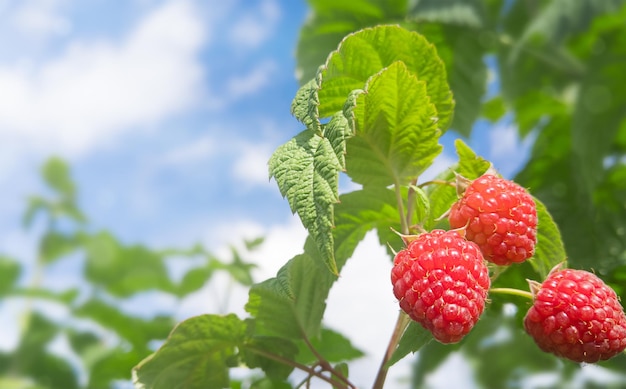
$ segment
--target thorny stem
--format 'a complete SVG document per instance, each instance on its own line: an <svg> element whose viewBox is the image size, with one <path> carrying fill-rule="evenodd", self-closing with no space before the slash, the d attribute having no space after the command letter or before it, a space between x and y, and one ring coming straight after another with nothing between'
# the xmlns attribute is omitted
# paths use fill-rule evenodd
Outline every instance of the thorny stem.
<svg viewBox="0 0 626 389"><path fill-rule="evenodd" d="M401 187L397 180L394 184L395 194L396 194L396 198L401 225L401 230L402 234L409 235L409 225L406 216L404 212L404 203L402 198Z"/></svg>
<svg viewBox="0 0 626 389"><path fill-rule="evenodd" d="M534 298L531 292L521 290L512 288L492 288L488 291L491 293L507 294L512 295L528 298L528 299L533 300Z"/></svg>
<svg viewBox="0 0 626 389"><path fill-rule="evenodd" d="M313 368L297 362L272 353L266 352L266 351L254 348L247 348L251 351L267 358L301 370L307 373L311 376L314 376L332 385L333 387L343 389L355 389L355 386L351 384L346 384L342 382L336 380L331 377L326 376L321 373L325 370L318 371Z"/></svg>

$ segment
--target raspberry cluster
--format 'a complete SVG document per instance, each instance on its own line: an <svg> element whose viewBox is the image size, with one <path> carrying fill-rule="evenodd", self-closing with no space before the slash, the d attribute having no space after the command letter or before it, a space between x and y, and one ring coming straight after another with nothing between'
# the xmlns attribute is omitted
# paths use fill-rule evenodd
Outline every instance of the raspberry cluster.
<svg viewBox="0 0 626 389"><path fill-rule="evenodd" d="M394 293L402 310L432 333L434 338L443 343L456 343L469 333L483 312L490 285L488 261L499 266L522 262L534 255L537 238L537 214L535 201L527 191L513 182L488 174L471 182L467 182L461 197L451 208L449 215L451 231L437 230L406 238L407 247L396 254L391 274ZM556 267L542 284L529 280L533 297L533 304L524 318L524 328L542 350L576 362L595 362L613 357L626 349L626 316L615 292L594 274L582 270L562 269Z"/></svg>
<svg viewBox="0 0 626 389"><path fill-rule="evenodd" d="M486 260L499 265L508 265L514 263L520 263L533 256L536 243L536 237L537 217L536 206L532 197L525 189L513 182L490 174L487 174L473 181L466 189L461 199L452 206L449 215L449 220L451 228L461 228L466 227L466 238L478 244Z"/></svg>
<svg viewBox="0 0 626 389"><path fill-rule="evenodd" d="M456 231L433 230L432 232L421 234L404 249L396 254L391 275L394 293L400 303L400 307L413 319L432 332L434 338L443 343L454 343L460 341L473 327L484 310L485 302L490 285L489 272L478 246L466 240Z"/></svg>

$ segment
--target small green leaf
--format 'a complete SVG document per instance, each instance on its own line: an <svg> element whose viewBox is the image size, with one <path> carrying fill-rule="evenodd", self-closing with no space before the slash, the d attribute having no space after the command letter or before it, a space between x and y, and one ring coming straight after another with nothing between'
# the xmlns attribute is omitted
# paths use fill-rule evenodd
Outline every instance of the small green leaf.
<svg viewBox="0 0 626 389"><path fill-rule="evenodd" d="M133 383L137 389L192 389L221 388L229 386L229 376L226 361L236 355L237 349L245 340L246 324L235 315L220 316L207 314L188 319L177 325L171 333L164 345L155 353L145 359L132 370Z"/></svg>
<svg viewBox="0 0 626 389"><path fill-rule="evenodd" d="M275 178L281 193L289 202L292 212L297 212L302 222L316 242L326 264L333 274L338 274L334 256L332 231L333 225L333 206L338 200L338 175L342 166L330 140L319 136L311 131L305 130L288 142L277 149L269 160L269 166L270 176Z"/></svg>
<svg viewBox="0 0 626 389"><path fill-rule="evenodd" d="M319 108L319 99L318 94L319 86L317 78L314 78L301 87L297 92L291 106L291 111L295 118L304 124L306 128L316 133L321 136L321 125L319 119L318 106Z"/></svg>
<svg viewBox="0 0 626 389"><path fill-rule="evenodd" d="M134 346L136 350L148 352L148 343L153 340L161 340L165 338L174 324L173 318L169 316L158 316L148 319L144 319L127 315L118 308L98 299L93 298L74 310L75 315L79 317L89 318L103 327L116 332L118 336L124 339Z"/></svg>
<svg viewBox="0 0 626 389"><path fill-rule="evenodd" d="M324 128L324 135L329 141L335 153L337 159L342 170L346 170L346 163L345 159L346 149L346 142L353 134L348 120L343 112L338 112L333 116L329 122Z"/></svg>
<svg viewBox="0 0 626 389"><path fill-rule="evenodd" d="M121 297L126 297L145 290L154 289L175 293L176 289L168 275L164 255L141 245L125 246L120 243L110 233L102 232L95 235L84 237L86 252L86 258L85 275L89 281L104 288L113 295Z"/></svg>
<svg viewBox="0 0 626 389"><path fill-rule="evenodd" d="M438 180L454 182L455 178L455 172L469 179L474 179L482 175L490 167L490 162L481 157L476 155L474 151L461 140L457 138L455 145L459 161L458 163L440 174L437 178ZM451 205L458 199L456 191L454 187L447 185L430 185L427 190L431 206L431 212L432 218L438 218L450 209ZM435 222L431 219L426 228L431 228Z"/></svg>
<svg viewBox="0 0 626 389"><path fill-rule="evenodd" d="M403 334L401 339L388 362L387 365L389 367L393 365L410 353L413 353L417 351L423 346L433 339L432 334L418 323L414 321L411 321Z"/></svg>
<svg viewBox="0 0 626 389"><path fill-rule="evenodd" d="M71 178L69 168L65 161L57 157L51 157L45 164L42 169L42 175L48 185L65 197L70 198L74 197L76 189L74 183Z"/></svg>
<svg viewBox="0 0 626 389"><path fill-rule="evenodd" d="M495 122L502 118L506 112L506 107L502 96L497 96L489 100L484 103L482 109L482 116L491 121L491 122Z"/></svg>
<svg viewBox="0 0 626 389"><path fill-rule="evenodd" d="M459 164L456 170L460 175L472 180L479 177L484 174L490 165L490 162L479 156L468 146L460 139L456 139L455 142L455 146L459 159Z"/></svg>
<svg viewBox="0 0 626 389"><path fill-rule="evenodd" d="M445 66L438 56L434 46L418 33L409 31L397 26L378 26L373 28L367 28L347 36L342 41L337 49L328 58L322 74L321 88L318 93L320 103L319 110L320 117L328 117L341 110L348 95L355 89L362 89L369 78L396 62L403 62L409 73L425 83L426 93L432 103L436 107L435 114L438 119L438 126L443 132L447 129L452 119L454 103L447 80Z"/></svg>
<svg viewBox="0 0 626 389"><path fill-rule="evenodd" d="M564 262L567 258L561 235L557 226L548 212L544 204L540 202L537 198L534 198L536 205L538 221L537 230L537 244L535 250L535 255L529 260L533 267L539 274L544 279L552 268L558 264Z"/></svg>
<svg viewBox="0 0 626 389"><path fill-rule="evenodd" d="M326 305L325 301L335 277L329 272L315 259L306 253L296 256L286 263L278 272L277 276L252 286L249 292L249 299L245 308L255 319L255 335L274 336L293 339L301 339L305 336L310 338L319 335L321 322Z"/></svg>
<svg viewBox="0 0 626 389"><path fill-rule="evenodd" d="M21 267L18 262L11 258L4 256L0 256L0 296L7 294L14 286L18 280L21 274Z"/></svg>
<svg viewBox="0 0 626 389"><path fill-rule="evenodd" d="M430 202L426 193L422 188L416 186L412 186L411 189L415 194L415 204L416 224L423 224L431 219L431 209Z"/></svg>
<svg viewBox="0 0 626 389"><path fill-rule="evenodd" d="M77 249L79 245L80 241L76 236L62 234L55 231L47 231L42 238L40 242L40 255L44 262L49 263L59 259Z"/></svg>
<svg viewBox="0 0 626 389"><path fill-rule="evenodd" d="M358 94L353 112L356 123L355 136L348 140L347 169L348 173L353 180L364 185L388 186L394 184L406 185L431 165L435 157L441 152L442 148L438 143L440 132L436 118L437 113L427 94L426 83L417 79L402 62L395 62L387 68L370 78L363 93Z"/></svg>

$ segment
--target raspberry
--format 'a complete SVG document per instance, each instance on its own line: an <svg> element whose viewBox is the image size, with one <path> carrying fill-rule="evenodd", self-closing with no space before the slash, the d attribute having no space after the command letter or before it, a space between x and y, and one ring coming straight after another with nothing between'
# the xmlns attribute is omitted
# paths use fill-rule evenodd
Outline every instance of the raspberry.
<svg viewBox="0 0 626 389"><path fill-rule="evenodd" d="M451 208L449 215L449 220L451 228L459 228L466 227L466 238L478 244L486 260L499 265L509 265L513 263L520 263L533 256L536 243L537 214L535 202L526 190L514 182L491 175L483 175L474 181L468 186L463 195Z"/></svg>
<svg viewBox="0 0 626 389"><path fill-rule="evenodd" d="M391 275L394 294L399 301L400 306L409 316L431 332L435 338L442 343L455 343L461 340L475 325L483 311L490 282L487 266L477 245L466 240L456 231L433 230L432 232L422 234L408 244L407 248L400 251L396 254Z"/></svg>
<svg viewBox="0 0 626 389"><path fill-rule="evenodd" d="M581 270L566 269L553 271L542 284L531 284L534 293L534 302L524 318L524 324L526 331L543 351L577 362L595 362L611 358L626 349L626 316L615 292L594 274Z"/></svg>

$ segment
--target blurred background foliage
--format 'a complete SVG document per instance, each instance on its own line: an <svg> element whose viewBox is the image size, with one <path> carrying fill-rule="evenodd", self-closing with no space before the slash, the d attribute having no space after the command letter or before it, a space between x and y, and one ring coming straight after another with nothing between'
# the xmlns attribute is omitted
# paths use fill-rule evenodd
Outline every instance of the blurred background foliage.
<svg viewBox="0 0 626 389"><path fill-rule="evenodd" d="M76 203L77 190L65 161L51 157L40 171L50 193L29 197L23 220L25 229L39 227L40 238L36 262L30 274L22 274L26 267L17 259L0 256L0 298L5 302L14 299L20 301L23 308L19 319L21 334L17 347L11 352L0 353L0 389L60 389L89 388L96 389L128 387L131 368L155 350L178 321L170 315L143 316L120 308L128 301L144 302L155 308L159 293L167 293L180 301L207 284L216 272L224 272L235 282L247 287L253 284L251 272L255 265L246 261L235 248L231 248L231 258L222 260L207 252L202 245L186 248L154 249L138 244L128 245L110 233L91 225ZM82 275L77 283L60 290L46 282L53 274L53 266L70 266L78 256ZM51 349L52 344L61 341L72 351L61 356ZM66 320L56 321L44 312L60 310L69 313ZM262 238L244 242L246 250L253 250L263 243ZM172 280L171 266L186 269L178 281ZM212 299L228 299L227 290L218 294L206 297ZM226 307L228 302L224 301L217 305Z"/></svg>
<svg viewBox="0 0 626 389"><path fill-rule="evenodd" d="M445 63L457 105L452 130L469 139L477 123L494 123L510 114L521 137L533 139L533 149L526 164L514 178L545 203L561 230L571 267L596 271L626 301L626 48L626 0L349 0L309 0L312 15L302 27L297 53L299 80L303 83L312 78L320 64L346 34L376 24L398 24L421 33L434 44ZM143 318L118 308L125 301L161 291L180 299L201 288L217 272L226 272L236 283L251 286L253 264L246 261L234 248L230 259L218 259L201 246L156 250L137 244L129 244L89 223L76 202L77 188L64 161L52 158L41 171L50 193L29 198L24 215L24 228L40 227L41 235L34 272L25 275L21 260L0 255L0 298L22 300L21 335L14 352L0 354L0 389L112 388L126 383L132 366L152 352L173 327L176 319L166 316ZM425 387L428 375L459 355L472 368L474 383L467 386L490 388L547 387L553 388L592 387L626 388L626 354L602 363L589 374L583 373L580 365L563 361L541 352L522 331L521 322L527 302L492 296L492 308L467 338L458 345L445 346L432 341L419 352L413 369L413 388ZM60 291L45 286L49 269L80 256L83 282ZM501 275L496 284L526 288L523 279L533 271L523 264ZM40 313L36 306L43 303L70 312L70 320L58 322ZM172 280L167 268L170 261L188 261L191 265L179 281ZM60 338L69 344L74 357L63 358L50 351L50 344ZM261 239L245 243L250 250L262 243Z"/></svg>
<svg viewBox="0 0 626 389"><path fill-rule="evenodd" d="M626 2L621 0L543 0L357 0L353 1L309 0L314 13L303 26L297 52L300 82L304 83L314 76L317 68L345 35L359 29L379 24L398 24L421 33L435 45L444 62L457 105L452 130L465 137L472 138L472 129L479 123L495 123L506 115L511 116L521 138L534 140L529 160L513 178L544 202L560 228L568 256L569 266L596 272L618 292L622 301L626 301L626 83L622 82L626 69ZM493 308L466 340L453 347L432 342L420 350L414 371L413 386L423 387L426 377L452 355L462 355L472 368L476 386L488 388L523 387L569 388L576 387L626 387L626 354L603 363L590 376L606 378L606 382L596 383L582 372L580 365L562 361L541 352L523 332L521 324L528 303L520 300L516 306L504 304L500 296L492 296ZM527 264L510 269L497 279L496 286L511 286L526 289L523 279L533 274ZM543 380L532 380L540 374Z"/></svg>

